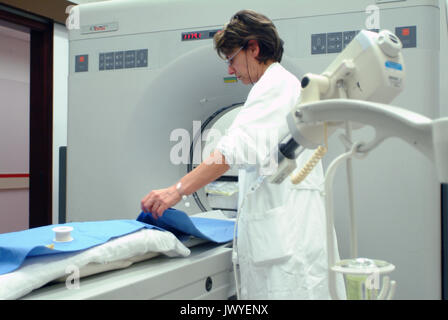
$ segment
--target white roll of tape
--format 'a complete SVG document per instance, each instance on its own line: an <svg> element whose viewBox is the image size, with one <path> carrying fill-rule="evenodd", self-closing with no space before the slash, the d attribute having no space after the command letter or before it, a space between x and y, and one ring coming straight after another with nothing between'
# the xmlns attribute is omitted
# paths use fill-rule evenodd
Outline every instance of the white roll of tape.
<svg viewBox="0 0 448 320"><path fill-rule="evenodd" d="M59 226L61 227L56 227L52 229L55 233L55 237L53 241L58 242L68 242L73 240L72 236L71 235L71 231L73 231L73 227L67 226Z"/></svg>

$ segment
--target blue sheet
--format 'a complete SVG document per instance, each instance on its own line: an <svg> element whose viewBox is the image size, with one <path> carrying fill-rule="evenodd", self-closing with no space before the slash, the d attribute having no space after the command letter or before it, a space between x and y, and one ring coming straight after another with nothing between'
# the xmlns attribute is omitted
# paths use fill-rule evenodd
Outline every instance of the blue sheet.
<svg viewBox="0 0 448 320"><path fill-rule="evenodd" d="M184 212L169 208L160 219L154 220L150 214L141 213L137 220L114 220L87 222L74 222L61 225L52 225L16 232L0 234L0 274L10 273L20 267L27 257L81 251L102 244L114 238L126 235L144 228L154 229L173 232L181 241L191 235L219 243L230 242L233 238L233 230L234 222L223 220L190 217ZM54 233L51 229L58 226L71 226L75 229L72 232L73 242L53 242ZM53 250L45 246L54 244Z"/></svg>
<svg viewBox="0 0 448 320"><path fill-rule="evenodd" d="M169 208L164 212L162 216L155 220L150 213L147 214L142 212L136 220L147 223L151 225L157 226L165 230L172 232L177 237L182 240L186 237L192 235L199 238L208 240L219 243L229 242L233 239L234 227L234 222L229 220L223 220L198 217L191 217L182 211L173 208Z"/></svg>
<svg viewBox="0 0 448 320"><path fill-rule="evenodd" d="M143 228L157 228L135 220L112 220L108 221L82 222L76 222L59 225L51 225L10 233L0 234L0 274L8 273L17 269L24 261L28 257L51 254L74 252L87 249L106 242L113 238L123 236L137 231ZM54 233L51 229L57 226L71 226L75 229L71 233L74 240L70 242L54 242ZM54 244L54 250L45 246Z"/></svg>

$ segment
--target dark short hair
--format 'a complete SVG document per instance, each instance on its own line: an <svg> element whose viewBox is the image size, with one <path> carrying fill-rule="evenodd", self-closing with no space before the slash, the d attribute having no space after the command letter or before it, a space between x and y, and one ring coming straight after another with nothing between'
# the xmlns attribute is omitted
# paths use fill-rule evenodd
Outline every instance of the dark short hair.
<svg viewBox="0 0 448 320"><path fill-rule="evenodd" d="M225 25L223 29L215 34L214 39L215 48L219 56L225 60L225 56L231 54L233 50L240 47L247 48L247 45L250 40L257 40L260 50L257 60L262 63L266 63L269 59L280 63L283 53L283 42L279 36L276 28L272 21L264 15L251 10L242 10L233 15L230 21Z"/></svg>

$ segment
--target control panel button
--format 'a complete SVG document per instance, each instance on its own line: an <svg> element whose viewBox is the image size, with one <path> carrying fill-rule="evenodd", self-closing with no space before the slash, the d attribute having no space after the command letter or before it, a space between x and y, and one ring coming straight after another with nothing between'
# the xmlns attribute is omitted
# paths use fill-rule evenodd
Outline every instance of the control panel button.
<svg viewBox="0 0 448 320"><path fill-rule="evenodd" d="M84 55L76 55L75 58L75 72L87 72L88 70L88 55L86 54Z"/></svg>

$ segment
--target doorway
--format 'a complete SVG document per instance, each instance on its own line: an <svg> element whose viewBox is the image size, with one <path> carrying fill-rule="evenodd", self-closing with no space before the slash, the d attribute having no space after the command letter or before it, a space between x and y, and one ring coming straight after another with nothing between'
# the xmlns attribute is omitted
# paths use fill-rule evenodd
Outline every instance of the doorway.
<svg viewBox="0 0 448 320"><path fill-rule="evenodd" d="M29 36L29 162L29 173L21 173L30 176L21 176L21 178L28 178L29 192L29 228L51 224L52 220L52 142L53 90L53 21L34 16L6 6L0 5L0 23L6 24L11 28L15 28L22 32L26 29ZM1 207L0 212L7 215L8 207ZM2 150L3 153L9 150Z"/></svg>

